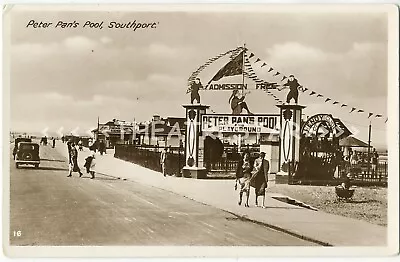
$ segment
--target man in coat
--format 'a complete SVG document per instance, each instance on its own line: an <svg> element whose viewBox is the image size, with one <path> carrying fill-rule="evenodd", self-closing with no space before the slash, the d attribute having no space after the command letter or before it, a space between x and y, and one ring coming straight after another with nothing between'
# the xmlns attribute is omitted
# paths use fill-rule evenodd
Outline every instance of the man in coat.
<svg viewBox="0 0 400 262"><path fill-rule="evenodd" d="M261 152L258 158L254 161L254 165L252 173L251 182L251 187L252 185L255 189L255 194L256 196L255 205L258 206L258 198L259 196L263 196L263 203L262 207L266 209L265 200L266 192L268 181L268 174L270 166L269 161L265 159L265 153Z"/></svg>

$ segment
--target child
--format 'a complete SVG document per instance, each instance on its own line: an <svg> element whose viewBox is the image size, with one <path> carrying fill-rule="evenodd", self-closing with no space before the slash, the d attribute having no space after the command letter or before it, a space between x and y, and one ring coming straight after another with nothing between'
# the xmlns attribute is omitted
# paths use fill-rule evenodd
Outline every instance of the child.
<svg viewBox="0 0 400 262"><path fill-rule="evenodd" d="M85 160L86 161L84 167L86 167L86 172L91 174L91 179L94 179L95 177L95 169L94 171L95 165L95 154L93 150L91 153Z"/></svg>

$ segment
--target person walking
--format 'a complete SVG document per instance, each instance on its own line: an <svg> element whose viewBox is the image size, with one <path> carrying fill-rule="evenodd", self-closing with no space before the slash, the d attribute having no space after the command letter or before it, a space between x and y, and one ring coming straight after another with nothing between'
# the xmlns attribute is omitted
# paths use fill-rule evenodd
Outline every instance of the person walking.
<svg viewBox="0 0 400 262"><path fill-rule="evenodd" d="M354 166L358 164L358 158L357 151L353 151L351 156L350 158L350 162L351 166Z"/></svg>
<svg viewBox="0 0 400 262"><path fill-rule="evenodd" d="M163 151L161 152L160 161L161 166L162 170L162 174L163 174L165 178L166 176L166 170L167 154L167 148L164 147Z"/></svg>
<svg viewBox="0 0 400 262"><path fill-rule="evenodd" d="M254 187L255 189L255 194L256 198L255 201L255 205L258 206L258 198L259 196L263 196L263 203L262 208L266 208L265 202L266 192L268 182L269 162L268 160L264 159L265 157L265 153L261 152L258 158L255 160L251 178L250 179L250 185Z"/></svg>
<svg viewBox="0 0 400 262"><path fill-rule="evenodd" d="M377 169L379 156L378 153L377 153L375 148L374 148L372 156L372 174L373 178L376 178L377 176Z"/></svg>
<svg viewBox="0 0 400 262"><path fill-rule="evenodd" d="M243 177L243 162L245 153L243 153L238 157L240 157L237 165L236 172L235 188L236 191L238 186L239 180L239 179Z"/></svg>
<svg viewBox="0 0 400 262"><path fill-rule="evenodd" d="M243 176L238 179L240 185L239 200L238 205L241 205L244 192L246 194L245 199L246 199L245 206L245 207L249 207L249 202L248 204L250 192L250 183L251 173L252 169L250 161L250 155L246 152L243 157L243 160L241 164L242 175Z"/></svg>
<svg viewBox="0 0 400 262"><path fill-rule="evenodd" d="M54 136L52 139L52 148L55 148L55 141L56 143Z"/></svg>
<svg viewBox="0 0 400 262"><path fill-rule="evenodd" d="M83 151L83 144L82 140L79 140L78 144L79 150L79 151Z"/></svg>
<svg viewBox="0 0 400 262"><path fill-rule="evenodd" d="M85 163L84 167L86 168L86 172L91 175L91 179L94 179L95 177L95 165L96 167L95 158L95 152L93 151L91 151L90 155L85 159Z"/></svg>
<svg viewBox="0 0 400 262"><path fill-rule="evenodd" d="M104 152L105 154L105 142L104 144L103 140L100 140L99 147L99 151L102 156L103 154Z"/></svg>
<svg viewBox="0 0 400 262"><path fill-rule="evenodd" d="M79 173L79 177L82 177L83 174L82 173L80 170L78 163L78 151L74 143L71 143L70 158L70 162L69 175L66 177L70 177L72 176L72 172L77 172Z"/></svg>

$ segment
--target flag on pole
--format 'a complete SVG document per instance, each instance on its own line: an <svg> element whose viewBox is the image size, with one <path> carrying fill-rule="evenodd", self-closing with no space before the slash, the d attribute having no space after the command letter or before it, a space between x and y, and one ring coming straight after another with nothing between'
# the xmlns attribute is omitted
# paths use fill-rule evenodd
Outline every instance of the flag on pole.
<svg viewBox="0 0 400 262"><path fill-rule="evenodd" d="M323 97L323 95L319 94L318 93L317 97Z"/></svg>
<svg viewBox="0 0 400 262"><path fill-rule="evenodd" d="M311 96L315 94L317 93L313 91L310 93L310 97Z"/></svg>
<svg viewBox="0 0 400 262"><path fill-rule="evenodd" d="M341 107L347 107L347 105L346 104L342 104Z"/></svg>
<svg viewBox="0 0 400 262"><path fill-rule="evenodd" d="M327 102L331 100L332 99L328 98L324 101Z"/></svg>
<svg viewBox="0 0 400 262"><path fill-rule="evenodd" d="M270 69L267 71L269 72L273 71L273 68L271 66Z"/></svg>
<svg viewBox="0 0 400 262"><path fill-rule="evenodd" d="M361 109L356 112L362 113L365 111Z"/></svg>
<svg viewBox="0 0 400 262"><path fill-rule="evenodd" d="M234 59L227 63L224 67L220 69L210 82L213 81L217 81L224 77L229 76L239 75L243 73L242 66L243 68L243 52L245 51L243 51L238 55L234 58Z"/></svg>
<svg viewBox="0 0 400 262"><path fill-rule="evenodd" d="M261 66L262 67L268 65L264 62Z"/></svg>
<svg viewBox="0 0 400 262"><path fill-rule="evenodd" d="M351 113L357 109L353 107L350 112Z"/></svg>
<svg viewBox="0 0 400 262"><path fill-rule="evenodd" d="M284 75L281 81L283 81L288 77L285 76Z"/></svg>
<svg viewBox="0 0 400 262"><path fill-rule="evenodd" d="M272 76L278 76L280 73L281 72L277 72Z"/></svg>
<svg viewBox="0 0 400 262"><path fill-rule="evenodd" d="M252 52L249 57L249 59L253 57L254 55Z"/></svg>
<svg viewBox="0 0 400 262"><path fill-rule="evenodd" d="M370 118L373 114L374 113L369 113L368 118Z"/></svg>
<svg viewBox="0 0 400 262"><path fill-rule="evenodd" d="M383 116L381 114L377 114L376 116L375 114L375 118L381 118Z"/></svg>
<svg viewBox="0 0 400 262"><path fill-rule="evenodd" d="M254 62L256 63L262 60L260 58L256 58L258 59Z"/></svg>
<svg viewBox="0 0 400 262"><path fill-rule="evenodd" d="M332 104L335 105L339 103L339 102L336 101Z"/></svg>

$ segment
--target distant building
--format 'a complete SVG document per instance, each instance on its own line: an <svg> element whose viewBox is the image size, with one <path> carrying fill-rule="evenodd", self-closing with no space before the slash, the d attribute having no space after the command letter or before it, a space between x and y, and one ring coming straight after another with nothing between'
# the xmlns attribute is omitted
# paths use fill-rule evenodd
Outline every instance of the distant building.
<svg viewBox="0 0 400 262"><path fill-rule="evenodd" d="M180 143L184 146L185 132L185 123L186 119L184 118L172 117L162 118L158 115L154 115L151 121L144 123L139 124L139 129L137 135L138 143L142 145L151 145L163 147L166 146L179 147Z"/></svg>
<svg viewBox="0 0 400 262"><path fill-rule="evenodd" d="M99 142L104 141L107 148L113 148L117 144L134 144L136 139L135 132L136 124L116 119L114 119L104 124L98 124L99 127L91 131L94 136L94 140Z"/></svg>

